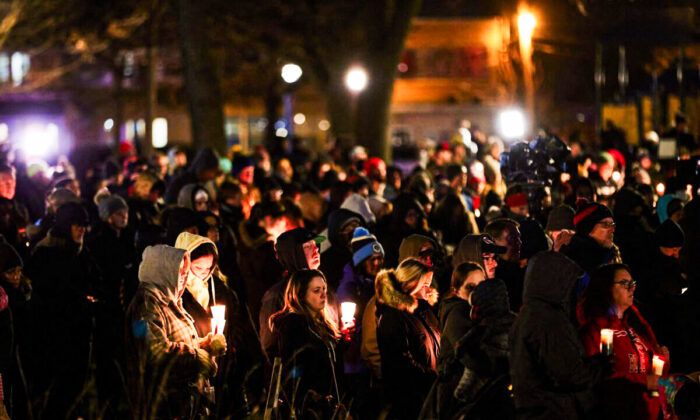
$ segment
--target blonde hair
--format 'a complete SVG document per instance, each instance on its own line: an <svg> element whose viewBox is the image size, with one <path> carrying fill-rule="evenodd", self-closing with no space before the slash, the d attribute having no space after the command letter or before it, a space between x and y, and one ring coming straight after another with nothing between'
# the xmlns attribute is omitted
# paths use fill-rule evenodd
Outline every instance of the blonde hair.
<svg viewBox="0 0 700 420"><path fill-rule="evenodd" d="M380 302L412 313L418 306L418 300L413 296L423 284L422 279L426 275L433 270L417 258L410 257L403 260L396 269L382 270L377 276L375 283L375 290L377 298ZM431 292L427 296L429 304L434 305L437 301L437 291L431 288Z"/></svg>
<svg viewBox="0 0 700 420"><path fill-rule="evenodd" d="M279 316L288 313L296 313L304 316L307 320L314 331L326 339L337 339L341 336L336 324L331 318L327 307L323 308L320 313L320 317L314 316L308 308L305 302L305 298L310 282L315 278L320 277L326 284L326 279L322 271L306 269L295 272L289 280L284 295L284 308L268 318L268 325L271 331L274 331L275 319Z"/></svg>

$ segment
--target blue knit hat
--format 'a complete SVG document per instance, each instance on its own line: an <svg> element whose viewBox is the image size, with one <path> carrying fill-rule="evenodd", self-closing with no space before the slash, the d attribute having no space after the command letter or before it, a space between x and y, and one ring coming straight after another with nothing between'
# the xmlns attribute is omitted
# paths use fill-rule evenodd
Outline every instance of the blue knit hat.
<svg viewBox="0 0 700 420"><path fill-rule="evenodd" d="M363 261L373 255L379 255L384 256L385 254L382 245L377 240L375 236L371 234L366 228L359 227L354 230L353 237L351 241L351 246L353 253L353 265L358 266Z"/></svg>

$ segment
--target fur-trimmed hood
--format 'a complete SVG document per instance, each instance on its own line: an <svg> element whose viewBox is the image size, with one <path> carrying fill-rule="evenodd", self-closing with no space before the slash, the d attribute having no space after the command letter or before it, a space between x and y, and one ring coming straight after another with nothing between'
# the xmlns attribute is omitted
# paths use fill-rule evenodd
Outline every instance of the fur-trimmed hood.
<svg viewBox="0 0 700 420"><path fill-rule="evenodd" d="M404 292L393 270L386 270L378 274L375 280L375 290L378 303L406 312L413 313L418 306L418 299L409 293ZM431 291L428 302L431 306L437 302L438 296L438 291L431 287Z"/></svg>

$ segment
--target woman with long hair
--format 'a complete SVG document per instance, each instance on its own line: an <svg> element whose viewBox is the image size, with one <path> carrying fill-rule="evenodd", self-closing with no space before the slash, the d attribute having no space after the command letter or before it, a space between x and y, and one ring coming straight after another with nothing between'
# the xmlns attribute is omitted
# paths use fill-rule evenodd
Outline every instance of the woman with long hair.
<svg viewBox="0 0 700 420"><path fill-rule="evenodd" d="M293 274L285 290L283 309L270 317L268 322L277 346L277 354L270 355L281 357L283 365L283 382L288 404L295 410L300 409L302 413L309 408L331 409L332 405L319 407L318 402L340 401L336 374L338 365L336 355L336 344L340 336L337 324L333 320L327 307L327 288L325 276L318 270L300 270Z"/></svg>
<svg viewBox="0 0 700 420"><path fill-rule="evenodd" d="M376 314L377 318L377 339L381 358L382 372L392 407L388 417L405 419L417 417L433 383L436 378L437 358L440 348L440 333L437 321L430 306L437 302L437 291L431 287L433 272L429 266L415 258L407 258L394 270L384 270L378 274L375 283L377 302Z"/></svg>
<svg viewBox="0 0 700 420"><path fill-rule="evenodd" d="M655 353L666 361L664 372L668 370L668 350L658 344L651 328L634 305L634 293L636 289L636 282L632 279L629 268L623 264L615 263L601 266L592 273L589 283L579 303L578 314L581 325L581 336L588 355L600 353L601 329L613 329L614 375L603 381L600 387L601 407L603 418L656 420L660 413L662 403L658 397L653 397L651 391L655 391L658 385L659 376L655 375L652 366L652 360Z"/></svg>

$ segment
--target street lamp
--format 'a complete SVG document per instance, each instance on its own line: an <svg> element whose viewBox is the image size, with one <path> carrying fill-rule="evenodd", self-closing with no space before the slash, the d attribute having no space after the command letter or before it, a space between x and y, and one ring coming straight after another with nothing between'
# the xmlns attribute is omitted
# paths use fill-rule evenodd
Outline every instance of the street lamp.
<svg viewBox="0 0 700 420"><path fill-rule="evenodd" d="M290 63L284 65L281 70L281 76L284 81L289 84L295 83L299 80L303 73L301 67L296 64Z"/></svg>
<svg viewBox="0 0 700 420"><path fill-rule="evenodd" d="M537 22L535 16L531 12L527 11L522 11L518 16L518 29L521 40L528 40L528 43L531 39Z"/></svg>
<svg viewBox="0 0 700 420"><path fill-rule="evenodd" d="M354 67L349 69L345 77L345 83L348 89L352 92L358 93L364 90L368 83L368 74L363 68L359 67Z"/></svg>

